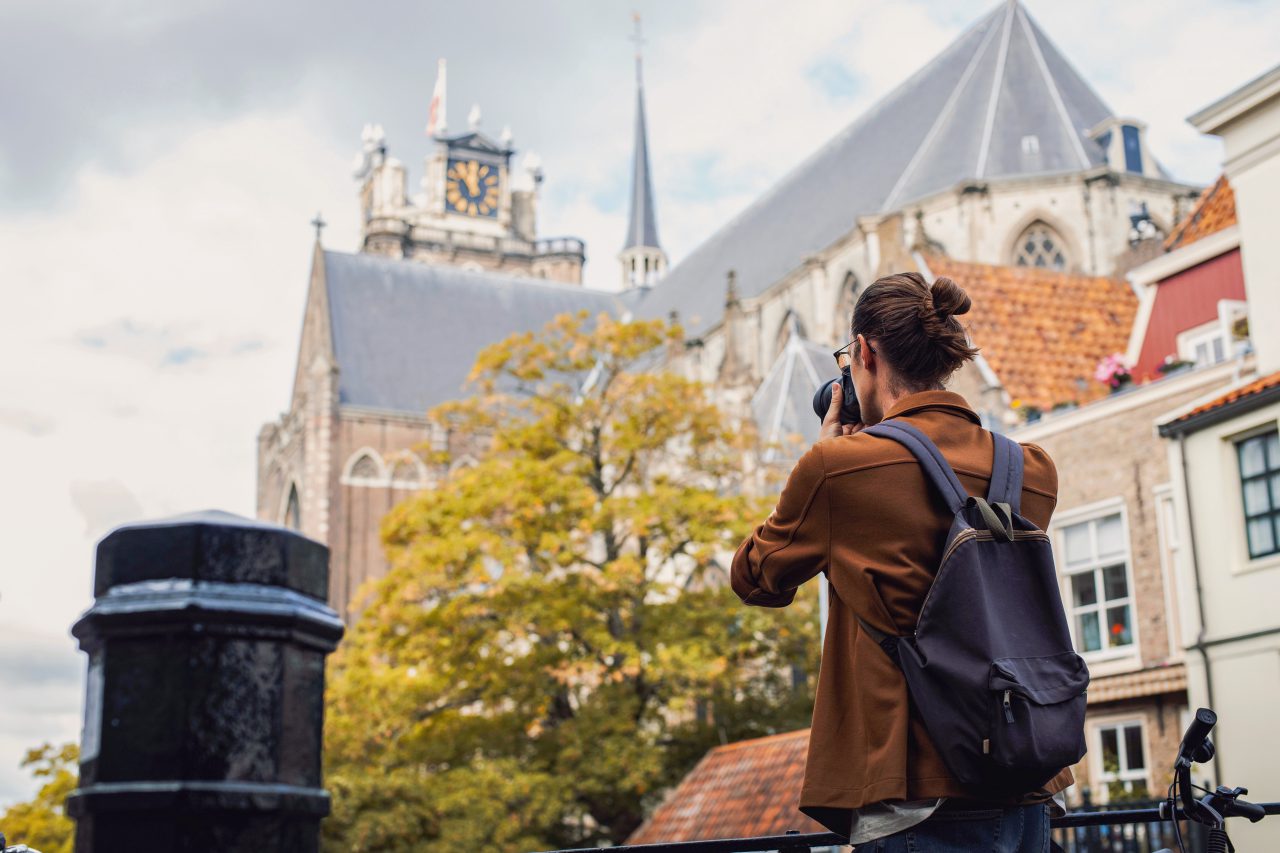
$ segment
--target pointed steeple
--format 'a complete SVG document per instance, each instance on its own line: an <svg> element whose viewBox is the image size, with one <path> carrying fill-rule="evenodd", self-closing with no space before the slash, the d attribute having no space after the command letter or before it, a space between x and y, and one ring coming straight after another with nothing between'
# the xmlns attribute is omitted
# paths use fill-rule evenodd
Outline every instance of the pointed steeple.
<svg viewBox="0 0 1280 853"><path fill-rule="evenodd" d="M642 69L640 19L637 13L633 18L635 23L636 105L632 174L632 187L628 226L623 249L619 257L622 263L624 287L651 286L666 272L667 259L658 242L653 189L649 163Z"/></svg>

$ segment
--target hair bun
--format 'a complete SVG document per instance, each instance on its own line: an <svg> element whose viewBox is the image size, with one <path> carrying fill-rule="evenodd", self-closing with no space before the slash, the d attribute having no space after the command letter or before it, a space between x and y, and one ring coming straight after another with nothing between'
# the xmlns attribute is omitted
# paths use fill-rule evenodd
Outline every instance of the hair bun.
<svg viewBox="0 0 1280 853"><path fill-rule="evenodd" d="M926 301L932 303L932 308L940 318L944 319L949 316L966 314L971 308L971 300L964 290L951 279L945 276L938 276L933 284Z"/></svg>

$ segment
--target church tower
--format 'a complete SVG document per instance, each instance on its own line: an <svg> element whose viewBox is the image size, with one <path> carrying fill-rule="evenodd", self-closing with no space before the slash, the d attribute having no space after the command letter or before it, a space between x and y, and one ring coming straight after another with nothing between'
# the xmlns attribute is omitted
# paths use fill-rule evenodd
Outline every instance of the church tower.
<svg viewBox="0 0 1280 853"><path fill-rule="evenodd" d="M629 222L624 246L619 256L622 267L623 289L652 286L665 274L668 265L667 256L658 243L652 181L649 165L642 71L640 24L639 15L635 15L636 71L636 84L637 98Z"/></svg>

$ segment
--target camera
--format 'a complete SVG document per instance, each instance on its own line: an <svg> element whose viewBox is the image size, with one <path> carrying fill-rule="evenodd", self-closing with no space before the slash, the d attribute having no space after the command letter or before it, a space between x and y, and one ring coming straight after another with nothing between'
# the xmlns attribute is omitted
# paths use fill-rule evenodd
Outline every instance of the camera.
<svg viewBox="0 0 1280 853"><path fill-rule="evenodd" d="M850 368L846 367L842 371L841 376L837 379L826 382L818 388L813 397L813 408L820 421L824 419L830 407L834 384L840 383L842 394L842 402L839 414L839 423L849 425L861 423L861 413L852 378Z"/></svg>

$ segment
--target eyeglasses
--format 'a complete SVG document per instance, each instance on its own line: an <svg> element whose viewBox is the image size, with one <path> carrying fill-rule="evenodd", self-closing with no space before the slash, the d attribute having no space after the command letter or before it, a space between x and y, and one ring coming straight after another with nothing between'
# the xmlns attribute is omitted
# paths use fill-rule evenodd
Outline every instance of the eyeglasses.
<svg viewBox="0 0 1280 853"><path fill-rule="evenodd" d="M843 347L834 351L833 355L840 370L846 369L850 367L852 362L852 357L849 349L856 344L856 340L850 342ZM868 348L873 354L877 354L875 347L868 343Z"/></svg>

